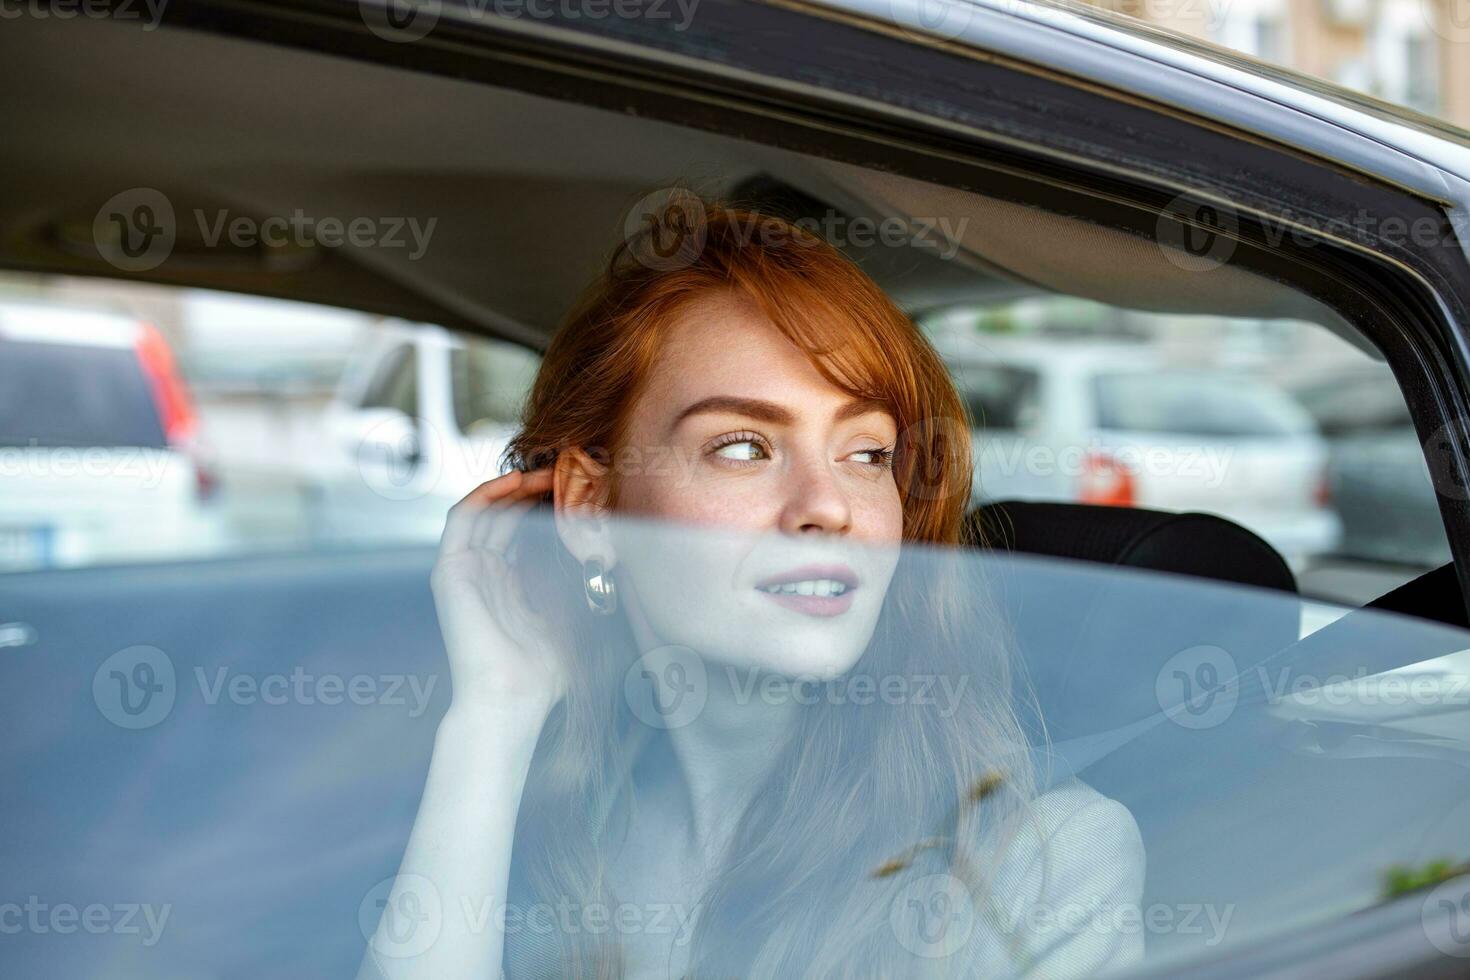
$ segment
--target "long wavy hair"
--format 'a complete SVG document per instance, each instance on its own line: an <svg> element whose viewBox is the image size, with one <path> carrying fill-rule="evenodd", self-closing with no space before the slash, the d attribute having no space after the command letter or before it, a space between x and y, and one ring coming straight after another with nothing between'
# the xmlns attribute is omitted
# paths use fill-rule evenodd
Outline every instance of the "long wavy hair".
<svg viewBox="0 0 1470 980"><path fill-rule="evenodd" d="M981 899L988 862L973 849L1022 811L1035 790L1014 708L1008 634L980 587L965 578L976 562L910 561L901 556L874 635L857 668L873 676L966 678L956 704L818 703L804 709L796 733L737 826L727 860L700 903L691 951L694 976L888 976L945 971L946 961L916 958L895 939L889 912L913 876L943 871L956 875ZM522 470L548 466L571 447L607 459L622 445L628 420L672 323L690 303L717 291L751 299L831 384L854 396L881 400L898 423L893 470L902 501L904 541L942 548L959 546L973 476L969 423L948 371L918 329L859 267L827 242L780 217L686 197L648 215L645 228L624 242L554 336L534 384L508 458ZM633 717L623 697L623 673L639 654L625 622L588 611L577 564L545 521L529 523L515 546L526 598L576 656L569 691L544 728L518 821L516 857L533 898L614 905L596 823L628 787L647 729ZM563 976L621 977L621 949L606 935L559 935ZM617 510L616 472L606 502Z"/></svg>

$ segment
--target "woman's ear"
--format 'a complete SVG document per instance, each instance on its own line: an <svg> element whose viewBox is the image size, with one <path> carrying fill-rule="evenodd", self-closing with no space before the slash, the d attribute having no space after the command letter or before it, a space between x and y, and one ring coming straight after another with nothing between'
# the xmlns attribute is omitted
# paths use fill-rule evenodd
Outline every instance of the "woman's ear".
<svg viewBox="0 0 1470 980"><path fill-rule="evenodd" d="M609 468L595 460L579 447L558 454L553 471L554 520L559 538L577 560L600 559L606 568L611 569L616 561L606 519L609 512L607 505L610 491Z"/></svg>

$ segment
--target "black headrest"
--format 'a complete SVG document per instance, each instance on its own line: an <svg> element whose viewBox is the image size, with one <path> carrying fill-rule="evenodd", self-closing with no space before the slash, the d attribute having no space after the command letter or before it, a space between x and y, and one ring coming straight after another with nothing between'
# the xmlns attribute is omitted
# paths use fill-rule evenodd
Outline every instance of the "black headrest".
<svg viewBox="0 0 1470 980"><path fill-rule="evenodd" d="M1226 519L1202 513L1170 513L1125 507L1020 501L1004 501L978 507L966 520L971 541L986 547L1186 575L1291 592L1297 589L1294 575L1280 554L1256 534Z"/></svg>
<svg viewBox="0 0 1470 980"><path fill-rule="evenodd" d="M1225 519L1197 513L1177 514L1118 507L1009 501L982 506L966 519L970 542L994 550L1073 562L1054 565L1025 562L995 566L993 581L1023 660L1018 699L1026 725L1056 741L1096 736L1158 715L1180 661L1205 648L1222 650L1237 671L1247 671L1298 638L1300 621L1294 578L1282 557L1258 536ZM1276 599L1239 585L1275 590ZM1127 574L1109 575L1100 565L1129 570ZM1190 577L1230 584L1205 586Z"/></svg>

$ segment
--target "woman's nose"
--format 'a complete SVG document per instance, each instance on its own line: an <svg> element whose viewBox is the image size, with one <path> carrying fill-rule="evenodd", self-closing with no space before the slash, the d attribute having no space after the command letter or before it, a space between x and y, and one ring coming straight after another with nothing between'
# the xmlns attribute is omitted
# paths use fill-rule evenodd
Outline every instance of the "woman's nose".
<svg viewBox="0 0 1470 980"><path fill-rule="evenodd" d="M824 458L800 462L793 467L789 474L788 494L781 517L781 530L786 533L803 533L812 532L845 534L851 532L852 512L850 502L830 464Z"/></svg>

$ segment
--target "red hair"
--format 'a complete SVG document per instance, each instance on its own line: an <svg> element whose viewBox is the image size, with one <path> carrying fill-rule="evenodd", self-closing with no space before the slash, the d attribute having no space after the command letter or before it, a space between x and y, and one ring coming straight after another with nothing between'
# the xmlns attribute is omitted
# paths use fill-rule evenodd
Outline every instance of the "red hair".
<svg viewBox="0 0 1470 980"><path fill-rule="evenodd" d="M512 464L526 470L552 465L561 451L579 447L597 460L610 459L624 441L626 424L660 351L665 332L689 304L719 291L752 301L834 386L853 396L884 402L898 424L894 469L904 509L904 539L940 544L958 543L973 472L969 429L962 405L943 362L926 339L871 278L833 246L796 225L776 217L699 201L690 195L648 217L648 228L620 244L607 268L582 297L549 346L525 408L522 429L508 450ZM608 503L616 507L616 473Z"/></svg>

